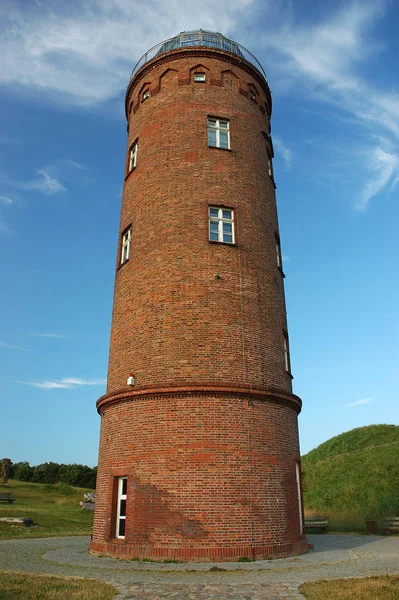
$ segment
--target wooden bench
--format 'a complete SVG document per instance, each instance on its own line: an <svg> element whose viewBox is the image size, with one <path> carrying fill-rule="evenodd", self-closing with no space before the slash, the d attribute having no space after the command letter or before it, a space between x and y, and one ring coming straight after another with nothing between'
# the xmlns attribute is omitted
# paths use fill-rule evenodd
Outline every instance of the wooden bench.
<svg viewBox="0 0 399 600"><path fill-rule="evenodd" d="M399 533L399 517L389 517L385 519L384 528L384 533L387 535L393 533Z"/></svg>
<svg viewBox="0 0 399 600"><path fill-rule="evenodd" d="M12 494L6 493L1 493L0 496L0 501L11 503L15 502L15 499Z"/></svg>
<svg viewBox="0 0 399 600"><path fill-rule="evenodd" d="M310 529L317 529L325 531L328 529L329 521L329 519L325 517L305 517L305 532L306 532Z"/></svg>

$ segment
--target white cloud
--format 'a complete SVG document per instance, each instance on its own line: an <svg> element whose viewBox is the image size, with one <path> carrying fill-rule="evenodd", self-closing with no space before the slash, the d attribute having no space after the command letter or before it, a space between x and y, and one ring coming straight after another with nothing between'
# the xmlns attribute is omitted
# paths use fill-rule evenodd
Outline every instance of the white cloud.
<svg viewBox="0 0 399 600"><path fill-rule="evenodd" d="M361 128L367 140L362 147L358 146L356 155L364 154L364 163L356 165L358 170L352 172L352 177L360 178L370 171L369 159L372 160L373 177L363 185L355 204L357 211L366 209L372 197L389 185L394 187L398 181L399 131L399 94L391 89L377 88L367 80L364 68L360 76L360 67L367 66L367 61L383 51L383 47L374 43L370 31L384 11L385 2L371 2L347 4L338 11L330 12L330 16L316 23L299 25L288 18L272 31L266 30L261 43L268 49L277 78L280 73L285 86L291 94L293 90L305 99L311 98L332 106L336 111L335 116L346 113L352 121L350 127L356 126ZM388 151L382 147L373 150L371 157L365 150L370 148L370 139L385 135L395 147Z"/></svg>
<svg viewBox="0 0 399 600"><path fill-rule="evenodd" d="M10 205L14 202L8 197L4 196L0 196L0 203L4 205Z"/></svg>
<svg viewBox="0 0 399 600"><path fill-rule="evenodd" d="M60 380L37 382L17 382L23 384L28 385L42 389L73 389L78 386L91 385L104 385L107 381L104 379L85 379L73 377L68 377Z"/></svg>
<svg viewBox="0 0 399 600"><path fill-rule="evenodd" d="M227 32L232 29L240 17L240 12L251 4L253 0L220 0L217 4L211 0L188 3L184 0L129 2L118 0L88 0L83 3L59 4L53 3L51 9L47 3L24 3L16 1L0 8L0 20L3 24L0 47L2 66L0 74L0 83L15 87L33 89L56 95L60 101L88 105L109 99L124 89L130 72L136 60L153 45L184 30L201 28Z"/></svg>
<svg viewBox="0 0 399 600"><path fill-rule="evenodd" d="M392 190L396 186L399 180L399 155L387 152L379 147L372 151L370 159L370 171L374 173L374 177L368 181L363 190L360 198L356 206L357 210L361 211L366 209L369 203L370 199L386 187L390 182Z"/></svg>
<svg viewBox="0 0 399 600"><path fill-rule="evenodd" d="M358 406L368 404L373 401L373 397L368 397L364 398L348 404L343 405L347 407Z"/></svg>
<svg viewBox="0 0 399 600"><path fill-rule="evenodd" d="M287 171L291 169L292 159L292 153L290 149L285 145L281 138L274 136L273 139L273 143L274 147L277 151L282 157L284 162L285 168Z"/></svg>
<svg viewBox="0 0 399 600"><path fill-rule="evenodd" d="M56 338L67 339L67 336L59 334L49 333L45 333L34 332L27 334L29 335L39 337Z"/></svg>
<svg viewBox="0 0 399 600"><path fill-rule="evenodd" d="M37 191L49 196L56 194L60 192L66 191L66 189L62 183L60 182L58 178L51 174L50 170L45 168L37 170L39 176L27 182L21 182L15 185L20 188L29 191Z"/></svg>
<svg viewBox="0 0 399 600"><path fill-rule="evenodd" d="M36 170L36 176L27 181L18 181L12 180L2 177L0 180L4 185L14 188L31 192L38 192L47 196L51 196L68 191L64 182L77 181L76 174L76 169L83 171L88 171L85 167L73 160L69 159L58 159L54 164L48 165ZM2 196L0 199L10 200L8 197Z"/></svg>
<svg viewBox="0 0 399 600"><path fill-rule="evenodd" d="M0 341L0 347L2 347L15 350L27 352L30 352L31 350L26 348L15 345L10 344Z"/></svg>

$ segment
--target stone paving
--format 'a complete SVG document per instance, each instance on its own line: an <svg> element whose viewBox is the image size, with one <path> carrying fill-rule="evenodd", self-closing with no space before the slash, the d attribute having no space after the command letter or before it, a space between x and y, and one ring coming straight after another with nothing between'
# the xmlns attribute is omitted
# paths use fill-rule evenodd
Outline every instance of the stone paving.
<svg viewBox="0 0 399 600"><path fill-rule="evenodd" d="M101 580L115 586L119 593L115 599L123 600L298 600L304 598L298 591L299 585L306 581L326 578L359 577L382 574L399 574L399 536L393 537L324 534L308 536L309 541L314 544L314 549L301 556L283 559L245 563L164 563L128 561L92 556L88 553L89 537L73 537L0 541L0 569L4 570L86 577Z"/></svg>

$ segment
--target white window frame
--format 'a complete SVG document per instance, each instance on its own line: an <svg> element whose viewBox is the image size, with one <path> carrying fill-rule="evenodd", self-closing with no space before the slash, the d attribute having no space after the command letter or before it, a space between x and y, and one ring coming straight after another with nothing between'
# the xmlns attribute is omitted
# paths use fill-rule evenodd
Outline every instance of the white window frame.
<svg viewBox="0 0 399 600"><path fill-rule="evenodd" d="M124 264L128 260L130 255L131 239L131 227L129 227L122 235L121 257L121 264Z"/></svg>
<svg viewBox="0 0 399 600"><path fill-rule="evenodd" d="M125 535L119 535L120 525L120 521L125 521L125 534L126 532L126 508L127 492L127 488L125 493L123 493L124 482L126 482L126 489L127 487L127 477L123 476L118 478L117 504L116 527L116 538L121 539L125 539ZM121 515L121 501L125 501L125 515Z"/></svg>
<svg viewBox="0 0 399 600"><path fill-rule="evenodd" d="M300 464L297 460L296 463L296 467L295 471L296 479L297 494L298 502L299 524L300 528L300 535L303 535L304 531L303 521L302 504L301 490L300 477Z"/></svg>
<svg viewBox="0 0 399 600"><path fill-rule="evenodd" d="M223 149L230 149L230 136L229 121L226 119L220 119L212 117L208 117L207 121L208 141L208 147L215 147ZM227 148L226 148L220 144L220 134L221 130L223 133L227 132ZM216 131L216 144L210 144L209 142L209 131ZM221 124L226 125L226 127L221 127Z"/></svg>
<svg viewBox="0 0 399 600"><path fill-rule="evenodd" d="M282 270L282 258L280 240L278 235L276 232L275 237L276 257L276 259L277 265L280 270Z"/></svg>
<svg viewBox="0 0 399 600"><path fill-rule="evenodd" d="M137 162L138 146L138 142L136 142L130 147L129 156L129 174L135 167L136 169Z"/></svg>
<svg viewBox="0 0 399 600"><path fill-rule="evenodd" d="M284 363L285 369L287 373L291 373L290 358L288 335L284 330L283 335L283 339L284 359Z"/></svg>
<svg viewBox="0 0 399 600"><path fill-rule="evenodd" d="M209 206L209 241L225 243L226 244L235 244L234 219L234 211L233 209L215 206ZM231 224L231 230L232 242L225 239L223 228L223 223L227 223ZM218 223L218 240L212 240L211 238L211 223ZM230 218L223 217L223 212L230 212L231 216ZM218 216L211 215L211 210L218 210Z"/></svg>
<svg viewBox="0 0 399 600"><path fill-rule="evenodd" d="M204 72L194 72L194 82L205 82L206 80L206 73Z"/></svg>

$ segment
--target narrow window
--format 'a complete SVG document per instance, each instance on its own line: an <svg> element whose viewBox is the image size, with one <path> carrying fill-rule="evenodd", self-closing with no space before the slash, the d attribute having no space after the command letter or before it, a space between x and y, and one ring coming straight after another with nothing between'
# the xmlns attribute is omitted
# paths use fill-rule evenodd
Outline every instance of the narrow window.
<svg viewBox="0 0 399 600"><path fill-rule="evenodd" d="M285 370L289 373L291 372L290 365L290 359L289 348L288 335L286 331L284 331L283 334L283 340L284 358L284 362Z"/></svg>
<svg viewBox="0 0 399 600"><path fill-rule="evenodd" d="M121 264L124 264L128 260L130 255L131 233L131 228L129 228L123 233L122 237L121 258Z"/></svg>
<svg viewBox="0 0 399 600"><path fill-rule="evenodd" d="M282 270L282 257L281 252L280 239L277 233L275 233L275 241L276 255L276 259L277 265L280 270Z"/></svg>
<svg viewBox="0 0 399 600"><path fill-rule="evenodd" d="M209 240L232 244L234 243L234 212L232 209L228 209L216 207L209 207Z"/></svg>
<svg viewBox="0 0 399 600"><path fill-rule="evenodd" d="M194 75L194 81L197 82L205 82L206 80L206 74L203 72L195 72Z"/></svg>
<svg viewBox="0 0 399 600"><path fill-rule="evenodd" d="M302 503L301 493L300 472L300 464L297 460L296 463L296 484L297 488L298 508L299 515L300 535L304 534L303 533L303 524Z"/></svg>
<svg viewBox="0 0 399 600"><path fill-rule="evenodd" d="M212 118L208 118L208 144L210 147L214 147L226 149L230 149L229 134L229 122L226 120L216 119Z"/></svg>
<svg viewBox="0 0 399 600"><path fill-rule="evenodd" d="M118 480L117 510L116 525L116 537L121 539L125 539L126 519L126 510L127 488L127 477L119 477Z"/></svg>
<svg viewBox="0 0 399 600"><path fill-rule="evenodd" d="M269 177L274 178L273 173L272 158L268 151L268 160L267 158L268 164L268 173Z"/></svg>
<svg viewBox="0 0 399 600"><path fill-rule="evenodd" d="M148 89L144 91L142 95L142 101L144 101L150 97L150 90Z"/></svg>
<svg viewBox="0 0 399 600"><path fill-rule="evenodd" d="M255 101L256 103L257 99L257 91L255 87L251 84L249 84L249 93L251 100Z"/></svg>
<svg viewBox="0 0 399 600"><path fill-rule="evenodd" d="M131 146L129 156L129 172L131 172L136 166L137 162L138 146L138 142L136 142Z"/></svg>

